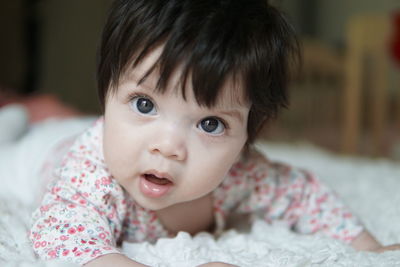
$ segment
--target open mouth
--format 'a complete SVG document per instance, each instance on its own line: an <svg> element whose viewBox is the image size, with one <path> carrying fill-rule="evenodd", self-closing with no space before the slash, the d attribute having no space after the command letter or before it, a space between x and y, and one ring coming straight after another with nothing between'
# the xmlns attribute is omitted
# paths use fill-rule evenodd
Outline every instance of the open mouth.
<svg viewBox="0 0 400 267"><path fill-rule="evenodd" d="M150 171L152 172L143 173L140 177L139 183L139 187L141 191L145 196L153 198L159 198L165 196L170 191L174 184L172 180L167 174L159 173Z"/></svg>
<svg viewBox="0 0 400 267"><path fill-rule="evenodd" d="M152 183L159 185L165 185L173 183L168 179L163 177L157 177L156 175L152 174L145 174L143 175L146 180Z"/></svg>

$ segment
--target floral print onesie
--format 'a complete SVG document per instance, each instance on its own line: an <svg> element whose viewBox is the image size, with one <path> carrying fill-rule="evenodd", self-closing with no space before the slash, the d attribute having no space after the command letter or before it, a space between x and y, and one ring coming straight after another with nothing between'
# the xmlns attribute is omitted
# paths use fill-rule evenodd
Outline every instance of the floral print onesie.
<svg viewBox="0 0 400 267"><path fill-rule="evenodd" d="M149 241L153 242L162 237L170 236L158 219L155 212L141 207L133 200L113 178L104 162L102 147L103 119L99 119L94 125L78 137L63 159L60 165L53 174L54 178L48 187L40 206L33 215L33 225L29 235L34 249L42 259L57 259L69 261L79 264L84 264L99 256L111 253L122 253L116 248L122 241L135 242ZM325 187L309 172L283 164L270 161L253 149L247 157L234 164L223 181L213 192L214 217L217 233L223 232L228 215L235 213L250 213L252 218L261 218L270 223L277 221L285 224L297 232L306 234L319 233L347 242L351 241L363 230L363 226L337 198L335 194Z"/></svg>

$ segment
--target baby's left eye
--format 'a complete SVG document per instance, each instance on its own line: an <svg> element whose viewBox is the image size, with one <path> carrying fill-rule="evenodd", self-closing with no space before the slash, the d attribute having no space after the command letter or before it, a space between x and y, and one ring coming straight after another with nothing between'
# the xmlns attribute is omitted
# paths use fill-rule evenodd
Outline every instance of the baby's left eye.
<svg viewBox="0 0 400 267"><path fill-rule="evenodd" d="M144 115L148 115L152 116L157 114L157 110L154 103L153 102L150 98L143 96L135 96L131 101L131 106L134 111L140 114Z"/></svg>
<svg viewBox="0 0 400 267"><path fill-rule="evenodd" d="M213 117L208 117L204 119L199 122L198 127L199 128L207 133L214 135L218 135L223 134L226 128L224 124L220 119Z"/></svg>

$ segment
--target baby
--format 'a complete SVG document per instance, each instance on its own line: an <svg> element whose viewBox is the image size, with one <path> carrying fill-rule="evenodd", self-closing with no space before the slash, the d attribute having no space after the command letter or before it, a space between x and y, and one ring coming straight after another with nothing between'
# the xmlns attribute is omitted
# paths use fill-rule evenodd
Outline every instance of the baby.
<svg viewBox="0 0 400 267"><path fill-rule="evenodd" d="M382 248L335 195L308 172L269 161L251 147L260 128L278 113L280 108L288 106L286 87L289 61L297 52L297 43L291 28L281 14L264 0L116 0L113 5L103 32L97 71L99 95L105 114L89 129L76 139L57 169L39 208L34 214L30 237L35 250L42 259L60 259L88 266L144 266L123 255L117 248L122 241L138 242L155 241L161 237L174 236L179 230L194 234L203 231L211 231L217 235L223 231L228 217L234 213L249 214L251 219L262 218L268 222L279 221L295 231L306 234L322 234L350 244L357 249L373 250L396 248L395 246ZM203 266L231 266L227 263L212 262Z"/></svg>

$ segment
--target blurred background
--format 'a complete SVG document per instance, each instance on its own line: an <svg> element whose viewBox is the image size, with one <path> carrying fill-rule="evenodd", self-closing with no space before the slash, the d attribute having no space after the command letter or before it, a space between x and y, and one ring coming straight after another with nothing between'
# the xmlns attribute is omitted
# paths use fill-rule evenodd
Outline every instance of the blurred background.
<svg viewBox="0 0 400 267"><path fill-rule="evenodd" d="M294 72L290 87L291 93L291 110L284 111L279 119L264 128L261 137L269 140L285 142L309 142L339 153L391 158L400 161L400 0L276 0L272 2L286 12L300 38L302 44L303 62L301 70ZM95 76L96 51L107 10L112 0L18 0L8 1L2 0L0 5L0 107L1 96L12 95L53 95L71 107L85 113L100 114L96 91Z"/></svg>

